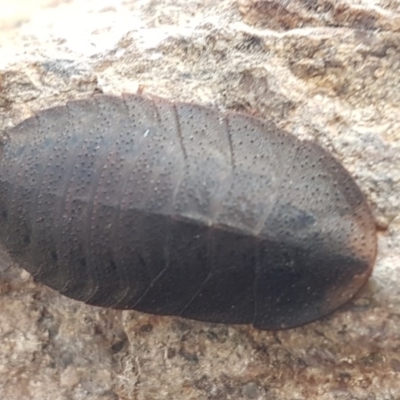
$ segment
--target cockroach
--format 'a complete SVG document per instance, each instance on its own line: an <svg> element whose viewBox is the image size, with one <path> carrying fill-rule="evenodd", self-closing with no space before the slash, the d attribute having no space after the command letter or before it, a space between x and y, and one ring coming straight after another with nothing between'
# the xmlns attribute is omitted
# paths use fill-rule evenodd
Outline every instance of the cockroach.
<svg viewBox="0 0 400 400"><path fill-rule="evenodd" d="M11 256L37 280L66 296L92 305L122 309L132 309L151 314L173 315L196 320L232 324L252 324L255 328L270 330L296 327L323 317L347 302L359 291L371 273L376 253L376 230L374 220L364 196L350 175L333 156L312 141L300 140L268 121L233 112L225 113L199 105L180 103L137 95L110 96L97 95L85 100L71 101L65 105L44 110L4 133L1 145L0 174L0 239Z"/></svg>

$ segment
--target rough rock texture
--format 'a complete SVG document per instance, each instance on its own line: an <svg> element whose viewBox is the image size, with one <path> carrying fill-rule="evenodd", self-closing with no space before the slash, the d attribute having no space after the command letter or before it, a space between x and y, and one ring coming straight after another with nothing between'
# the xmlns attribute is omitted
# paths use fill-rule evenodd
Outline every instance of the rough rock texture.
<svg viewBox="0 0 400 400"><path fill-rule="evenodd" d="M196 399L324 399L396 400L400 398L400 159L400 0L228 0L44 1L26 4L18 0L1 0L6 12L0 13L0 129L13 125L40 109L99 92L118 94L138 90L173 99L194 101L226 109L234 109L273 119L278 125L303 138L312 138L331 151L351 172L368 198L380 228L378 260L370 283L355 300L328 318L297 329L272 333L257 331L247 326L221 326L166 317L156 317L129 311L100 310L62 297L53 291L33 282L29 275L2 256L0 267L0 398L7 400L55 399L59 400Z"/></svg>

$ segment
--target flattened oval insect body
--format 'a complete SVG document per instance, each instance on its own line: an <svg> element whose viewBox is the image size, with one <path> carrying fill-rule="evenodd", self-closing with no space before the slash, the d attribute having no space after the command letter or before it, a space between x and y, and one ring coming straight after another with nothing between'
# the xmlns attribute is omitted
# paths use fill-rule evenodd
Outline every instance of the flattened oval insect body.
<svg viewBox="0 0 400 400"><path fill-rule="evenodd" d="M127 95L121 97L99 96L43 111L10 130L9 139L3 145L0 163L0 238L12 256L38 280L67 296L93 305L178 316L205 321L238 324L251 324L260 329L277 329L293 327L313 321L333 311L353 297L370 275L376 254L375 224L363 195L347 172L335 159L316 144L298 140L269 122L236 113L223 113L192 104L177 104L163 100Z"/></svg>

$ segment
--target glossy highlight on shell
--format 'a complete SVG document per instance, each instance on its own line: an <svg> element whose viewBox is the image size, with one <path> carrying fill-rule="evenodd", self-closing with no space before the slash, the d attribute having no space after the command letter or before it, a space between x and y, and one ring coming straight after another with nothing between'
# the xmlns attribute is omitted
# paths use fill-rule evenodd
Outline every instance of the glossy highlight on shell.
<svg viewBox="0 0 400 400"><path fill-rule="evenodd" d="M10 129L2 146L0 162L0 239L17 262L31 273L35 279L67 296L93 305L231 324L251 324L260 329L281 329L302 325L327 315L351 299L369 277L376 256L376 234L374 221L364 197L350 175L331 155L312 142L298 140L292 135L277 128L273 123L237 113L224 113L201 106L133 95L113 96L99 95L43 111Z"/></svg>

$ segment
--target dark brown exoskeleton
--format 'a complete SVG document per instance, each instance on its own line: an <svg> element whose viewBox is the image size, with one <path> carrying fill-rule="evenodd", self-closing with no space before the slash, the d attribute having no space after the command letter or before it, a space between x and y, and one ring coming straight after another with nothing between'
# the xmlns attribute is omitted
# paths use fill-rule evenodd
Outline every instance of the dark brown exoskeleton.
<svg viewBox="0 0 400 400"><path fill-rule="evenodd" d="M117 97L100 95L41 112L10 130L2 146L0 165L0 238L11 255L39 281L67 296L93 305L179 316L206 321L237 324L250 323L261 329L278 329L302 325L330 313L353 297L370 275L376 254L376 235L374 221L362 193L344 168L330 155L315 143L299 140L269 122L236 113L225 114L198 105L174 103L132 95Z"/></svg>

